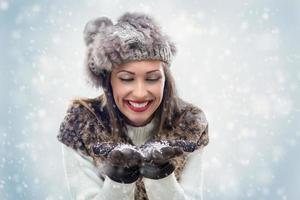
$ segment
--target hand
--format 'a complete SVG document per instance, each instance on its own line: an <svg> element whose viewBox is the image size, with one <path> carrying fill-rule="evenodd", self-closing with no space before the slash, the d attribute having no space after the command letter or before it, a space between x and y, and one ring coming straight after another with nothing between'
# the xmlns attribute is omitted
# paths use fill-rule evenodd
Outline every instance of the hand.
<svg viewBox="0 0 300 200"><path fill-rule="evenodd" d="M97 142L93 147L93 153L98 157L107 158L108 154L119 144L115 143L103 142L104 143Z"/></svg>
<svg viewBox="0 0 300 200"><path fill-rule="evenodd" d="M105 143L98 143L94 145L93 150L93 151L96 156L104 158L107 162L110 162L110 164L114 165L127 167L134 166L141 164L142 158L142 156L137 147L127 144L122 144L103 142Z"/></svg>
<svg viewBox="0 0 300 200"><path fill-rule="evenodd" d="M141 164L142 160L142 155L138 149L137 147L131 145L125 144L119 144L121 145L117 145L114 149L110 151L107 157L107 161L112 165L117 166L130 167L134 166L138 166Z"/></svg>
<svg viewBox="0 0 300 200"><path fill-rule="evenodd" d="M175 157L179 156L183 154L183 152L182 148L174 144L175 145L172 144L168 141L153 141L155 142L150 142L145 144L140 147L140 151L142 152L143 157L143 161L147 163L158 164L163 164L167 162L171 159Z"/></svg>
<svg viewBox="0 0 300 200"><path fill-rule="evenodd" d="M185 140L170 140L168 141L170 145L170 146L175 147L181 148L184 152L192 152L196 150L197 148L197 143Z"/></svg>
<svg viewBox="0 0 300 200"><path fill-rule="evenodd" d="M139 170L139 166L142 160L142 156L135 146L130 145L126 144L104 143L98 143L94 146L93 151L95 155L100 157L105 158L105 163L103 167L103 171L108 177L117 182L124 183L130 183L134 182L138 179L140 175Z"/></svg>
<svg viewBox="0 0 300 200"><path fill-rule="evenodd" d="M172 173L175 169L175 167L170 161L171 159L181 155L183 154L183 151L181 147L173 146L167 141L154 141L141 146L140 151L142 152L143 158L143 165L141 166L140 171L141 175L147 178L154 179L160 179L166 177Z"/></svg>

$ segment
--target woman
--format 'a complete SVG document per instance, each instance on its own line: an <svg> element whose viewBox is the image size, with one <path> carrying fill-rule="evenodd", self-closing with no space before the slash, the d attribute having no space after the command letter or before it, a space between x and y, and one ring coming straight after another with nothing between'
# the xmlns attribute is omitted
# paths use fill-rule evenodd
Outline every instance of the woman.
<svg viewBox="0 0 300 200"><path fill-rule="evenodd" d="M103 88L104 94L92 99L79 99L73 101L61 125L58 140L63 143L64 163L70 192L74 199L133 200L148 199L152 200L161 199L201 199L201 161L203 149L208 143L208 125L204 113L197 107L180 99L176 94L175 84L169 69L171 61L176 51L176 47L149 16L138 13L127 13L120 17L117 23L113 24L110 19L103 17L88 22L84 31L85 42L87 46L86 67L89 78L94 86Z"/></svg>

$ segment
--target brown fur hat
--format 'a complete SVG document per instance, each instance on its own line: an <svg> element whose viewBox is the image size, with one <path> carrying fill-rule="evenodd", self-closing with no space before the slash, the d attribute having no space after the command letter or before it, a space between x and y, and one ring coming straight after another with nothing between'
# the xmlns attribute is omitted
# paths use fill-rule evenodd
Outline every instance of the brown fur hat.
<svg viewBox="0 0 300 200"><path fill-rule="evenodd" d="M126 13L120 17L115 25L114 25L110 19L106 17L102 17L89 21L84 28L84 39L87 46L87 51L85 63L85 67L88 73L88 77L94 86L101 87L103 78L101 78L105 71L111 71L113 67L117 67L121 64L129 61L140 60L161 60L169 65L173 57L176 53L176 48L174 43L169 38L169 37L161 32L161 28L157 25L153 19L147 15L139 13Z"/></svg>

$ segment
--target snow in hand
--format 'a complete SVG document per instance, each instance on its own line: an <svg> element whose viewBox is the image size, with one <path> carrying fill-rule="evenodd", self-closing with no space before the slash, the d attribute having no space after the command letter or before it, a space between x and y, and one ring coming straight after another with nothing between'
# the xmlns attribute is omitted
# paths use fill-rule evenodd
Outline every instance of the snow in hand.
<svg viewBox="0 0 300 200"><path fill-rule="evenodd" d="M161 149L165 147L168 147L170 145L168 141L155 141L157 142L152 142L145 145L143 146L145 147L140 150L141 154L145 157L155 151L157 151L161 152Z"/></svg>
<svg viewBox="0 0 300 200"><path fill-rule="evenodd" d="M128 149L137 150L135 146L128 144L118 144L115 148L115 150L120 150L121 151L125 149Z"/></svg>

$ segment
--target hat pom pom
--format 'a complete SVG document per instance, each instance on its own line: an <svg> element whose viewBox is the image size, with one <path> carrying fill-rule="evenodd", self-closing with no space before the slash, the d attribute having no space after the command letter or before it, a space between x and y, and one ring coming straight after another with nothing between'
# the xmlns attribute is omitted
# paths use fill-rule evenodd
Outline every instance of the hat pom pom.
<svg viewBox="0 0 300 200"><path fill-rule="evenodd" d="M84 39L86 46L87 46L93 42L96 35L101 32L105 30L106 27L111 26L113 25L112 21L109 18L105 17L100 17L89 21L85 26L83 33L84 35Z"/></svg>

